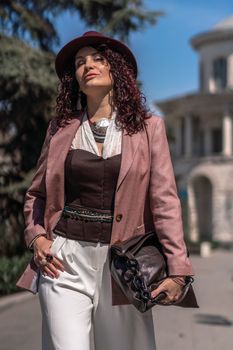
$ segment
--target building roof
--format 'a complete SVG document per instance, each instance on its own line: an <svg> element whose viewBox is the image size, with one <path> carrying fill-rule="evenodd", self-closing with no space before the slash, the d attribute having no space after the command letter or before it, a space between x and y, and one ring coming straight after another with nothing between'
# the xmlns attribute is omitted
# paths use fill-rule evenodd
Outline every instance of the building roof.
<svg viewBox="0 0 233 350"><path fill-rule="evenodd" d="M226 40L232 40L233 42L233 16L230 16L217 23L217 24L208 31L199 34L190 39L191 44L193 48L198 50L201 46L211 43Z"/></svg>
<svg viewBox="0 0 233 350"><path fill-rule="evenodd" d="M197 115L214 115L216 112L221 117L223 112L226 105L230 108L231 112L233 112L233 103L232 105L233 97L233 91L224 91L220 93L199 92L195 92L163 100L157 101L156 100L156 104L166 117L167 120L174 120L174 118L184 116L188 114Z"/></svg>
<svg viewBox="0 0 233 350"><path fill-rule="evenodd" d="M231 16L217 23L213 28L213 30L220 30L233 29L233 16Z"/></svg>

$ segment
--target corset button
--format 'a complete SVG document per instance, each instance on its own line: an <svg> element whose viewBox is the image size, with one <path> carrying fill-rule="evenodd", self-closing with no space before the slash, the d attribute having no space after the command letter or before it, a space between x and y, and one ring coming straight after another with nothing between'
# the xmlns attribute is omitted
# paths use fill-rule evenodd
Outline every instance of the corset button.
<svg viewBox="0 0 233 350"><path fill-rule="evenodd" d="M121 214L117 214L116 217L116 221L119 222L122 220L123 215Z"/></svg>

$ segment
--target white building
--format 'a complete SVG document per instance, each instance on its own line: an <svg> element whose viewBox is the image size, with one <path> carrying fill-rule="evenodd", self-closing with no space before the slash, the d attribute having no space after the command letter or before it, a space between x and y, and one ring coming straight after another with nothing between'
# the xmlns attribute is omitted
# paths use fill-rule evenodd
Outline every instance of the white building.
<svg viewBox="0 0 233 350"><path fill-rule="evenodd" d="M197 35L191 39L191 45L197 52L199 56L199 92L182 96L177 98L164 100L156 103L165 115L168 131L172 133L171 149L178 187L180 191L187 191L188 197L188 222L190 239L194 241L203 240L213 240L223 242L233 242L233 145L232 141L233 131L232 123L233 111L233 16L222 21L209 31Z"/></svg>

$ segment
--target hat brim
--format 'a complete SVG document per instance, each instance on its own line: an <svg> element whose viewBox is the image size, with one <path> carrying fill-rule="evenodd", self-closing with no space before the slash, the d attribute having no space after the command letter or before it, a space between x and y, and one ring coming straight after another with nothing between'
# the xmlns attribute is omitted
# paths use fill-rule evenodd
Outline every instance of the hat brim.
<svg viewBox="0 0 233 350"><path fill-rule="evenodd" d="M94 35L92 36L82 36L74 39L67 43L58 53L56 57L55 64L55 69L59 79L61 79L67 67L74 63L74 57L78 50L85 46L89 46L101 44L106 44L110 48L120 53L128 60L132 63L134 71L135 79L137 76L137 63L135 58L133 54L127 46L120 41L115 39L110 38L103 35L101 36Z"/></svg>

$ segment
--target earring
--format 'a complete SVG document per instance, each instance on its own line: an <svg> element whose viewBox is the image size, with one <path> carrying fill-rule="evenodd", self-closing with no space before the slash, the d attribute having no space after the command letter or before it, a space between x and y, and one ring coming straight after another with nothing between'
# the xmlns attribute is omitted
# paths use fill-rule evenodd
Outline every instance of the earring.
<svg viewBox="0 0 233 350"><path fill-rule="evenodd" d="M81 110L82 109L81 100L81 91L79 91L78 94L77 102L76 106L77 110Z"/></svg>

